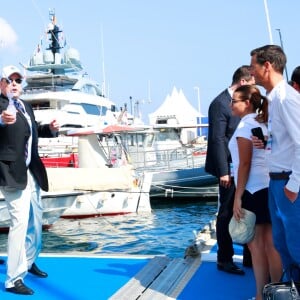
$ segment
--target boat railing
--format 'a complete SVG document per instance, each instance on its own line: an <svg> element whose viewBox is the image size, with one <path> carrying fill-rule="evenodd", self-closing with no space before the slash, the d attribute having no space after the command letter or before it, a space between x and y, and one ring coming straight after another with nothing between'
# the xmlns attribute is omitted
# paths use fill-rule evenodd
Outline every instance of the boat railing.
<svg viewBox="0 0 300 300"><path fill-rule="evenodd" d="M190 169L203 167L205 163L206 146L193 147L184 145L180 147L173 148L169 146L164 149L145 148L143 145L127 145L125 146L112 137L107 137L102 140L98 140L102 155L106 156L107 165L112 165L109 167L116 167L125 163L130 164L139 172L149 171L152 172L164 170L169 170ZM77 143L77 137L74 141L72 137L61 137L57 142L40 139L39 146L40 155L43 159L49 165L53 163L55 166L61 161L64 165L73 166L76 161L72 155L77 152L76 147ZM61 153L62 157L57 154L57 152Z"/></svg>
<svg viewBox="0 0 300 300"><path fill-rule="evenodd" d="M195 149L184 147L174 149L158 150L148 149L150 150L144 149L143 150L133 147L128 149L132 162L133 166L139 170L143 170L154 171L162 169L167 170L181 169L190 168L196 168L204 165L205 159L205 151L199 152L201 151L196 152Z"/></svg>
<svg viewBox="0 0 300 300"><path fill-rule="evenodd" d="M72 87L61 86L57 85L53 86L54 85L43 85L43 87L25 87L24 92L27 94L34 94L50 92L62 92L71 91L72 89Z"/></svg>

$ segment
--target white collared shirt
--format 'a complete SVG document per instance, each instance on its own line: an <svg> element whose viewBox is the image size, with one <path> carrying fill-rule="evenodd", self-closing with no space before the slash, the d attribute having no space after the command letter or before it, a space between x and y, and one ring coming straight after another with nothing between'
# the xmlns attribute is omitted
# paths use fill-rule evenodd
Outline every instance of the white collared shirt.
<svg viewBox="0 0 300 300"><path fill-rule="evenodd" d="M294 192L299 192L300 182L300 94L284 80L283 80L275 86L268 95L269 103L269 111L268 130L271 137L271 150L268 156L270 173L271 172L293 171L289 181L287 184L288 189Z"/></svg>
<svg viewBox="0 0 300 300"><path fill-rule="evenodd" d="M241 120L236 129L229 142L229 147L233 163L233 167L234 181L237 187L237 179L239 164L239 153L237 141L238 136L252 141L251 137L252 135L251 129L257 127L261 127L264 135L267 136L267 129L266 125L258 122L254 118L258 115L255 113L251 113L244 116ZM253 147L251 162L251 166L249 176L245 188L251 193L253 193L264 188L268 187L269 183L269 178L267 162L266 157L266 151L263 149L257 149Z"/></svg>
<svg viewBox="0 0 300 300"><path fill-rule="evenodd" d="M26 161L26 166L30 166L29 165L31 161L32 143L32 125L30 117L26 111L25 107L23 103L23 102L18 99L18 103L22 106L25 112L26 113L24 113L21 111L18 112L24 114L24 115L27 120L28 123L30 127L30 131L31 133L28 139L27 144L27 152L28 150Z"/></svg>

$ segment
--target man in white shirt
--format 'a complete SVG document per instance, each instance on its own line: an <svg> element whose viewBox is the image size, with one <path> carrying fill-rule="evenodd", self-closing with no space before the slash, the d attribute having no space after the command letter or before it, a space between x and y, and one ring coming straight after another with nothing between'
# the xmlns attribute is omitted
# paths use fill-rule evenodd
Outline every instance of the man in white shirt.
<svg viewBox="0 0 300 300"><path fill-rule="evenodd" d="M300 265L300 242L299 238L300 226L299 218L300 214L300 201L299 197L300 177L300 94L284 80L283 73L286 62L286 57L281 47L274 45L267 45L251 51L251 71L256 80L256 84L263 86L266 90L269 101L268 140L267 146L270 176L269 191L269 207L271 216L273 233L274 245L279 252L281 257L284 269L286 269L292 264ZM294 278L294 280L300 280L300 278Z"/></svg>

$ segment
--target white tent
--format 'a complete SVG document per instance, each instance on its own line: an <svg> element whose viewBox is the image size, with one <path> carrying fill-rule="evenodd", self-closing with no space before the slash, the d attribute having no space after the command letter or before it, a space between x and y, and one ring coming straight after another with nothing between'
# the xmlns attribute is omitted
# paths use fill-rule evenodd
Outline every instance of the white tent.
<svg viewBox="0 0 300 300"><path fill-rule="evenodd" d="M164 101L158 109L154 112L149 114L149 125L162 124L174 125L185 126L194 126L198 124L200 115L199 113L189 102L181 89L178 91L175 86L172 91L171 95L167 95ZM183 142L188 143L197 136L197 128L186 128L182 130L181 138Z"/></svg>
<svg viewBox="0 0 300 300"><path fill-rule="evenodd" d="M197 117L200 117L199 113L188 101L181 89L178 91L175 86L172 91L171 95L167 95L164 101L158 109L154 112L149 114L149 121L150 125L158 124L157 120L166 120L166 123L170 119L173 125L175 119L177 125L197 124Z"/></svg>

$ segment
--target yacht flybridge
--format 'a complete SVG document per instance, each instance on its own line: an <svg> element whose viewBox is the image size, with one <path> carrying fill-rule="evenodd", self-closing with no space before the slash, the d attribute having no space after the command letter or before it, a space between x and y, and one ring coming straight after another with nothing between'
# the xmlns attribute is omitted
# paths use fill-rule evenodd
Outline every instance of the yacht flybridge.
<svg viewBox="0 0 300 300"><path fill-rule="evenodd" d="M41 41L30 60L28 65L23 67L26 69L26 85L24 88L23 100L30 102L35 112L35 116L38 122L45 123L49 122L52 118L58 118L62 128L79 127L100 126L114 124L117 122L117 113L115 104L103 95L101 87L96 81L90 79L87 75L82 66L78 50L73 48L69 48L63 35L62 31L56 23L55 13L52 9L49 13L50 21L47 30L49 44L46 49L42 49L42 44L46 44Z"/></svg>

